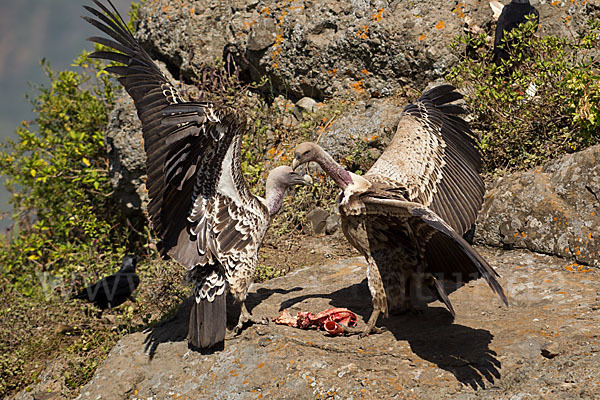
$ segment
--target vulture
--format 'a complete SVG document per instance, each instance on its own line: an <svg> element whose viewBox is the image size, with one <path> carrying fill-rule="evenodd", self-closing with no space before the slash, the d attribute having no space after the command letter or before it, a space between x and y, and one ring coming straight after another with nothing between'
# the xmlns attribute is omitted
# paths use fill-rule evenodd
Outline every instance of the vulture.
<svg viewBox="0 0 600 400"><path fill-rule="evenodd" d="M207 349L224 340L226 328L226 295L229 291L235 300L241 303L241 312L235 332L239 332L245 322L264 322L253 318L246 308L244 302L257 265L257 254L271 219L281 208L286 190L289 186L310 184L310 177L300 175L286 165L273 169L267 177L265 199L252 195L241 171L241 140L246 131L246 117L236 109L207 102L186 102L142 47L136 41L112 3L108 0L112 11L98 0L93 0L98 9L83 6L93 17L82 17L110 37L92 37L88 40L110 48L92 53L91 57L113 61L121 64L105 67L106 71L118 76L118 80L133 99L142 126L146 158L147 180L146 185L149 197L148 213L154 229L160 240L159 249L164 256L169 256L186 268L188 278L192 281L195 303L190 312L188 342L192 348Z"/></svg>
<svg viewBox="0 0 600 400"><path fill-rule="evenodd" d="M526 16L532 15L536 24L535 28L537 31L537 26L539 22L539 12L530 4L529 0L513 0L508 5L504 6L498 19L495 33L493 55L494 62L498 63L509 58L509 54L506 49L511 44L503 41L505 35L527 21Z"/></svg>
<svg viewBox="0 0 600 400"><path fill-rule="evenodd" d="M107 308L111 309L125 302L139 285L140 280L135 271L138 257L134 255L128 255L123 258L121 269L117 272L102 279L95 283L88 286L70 298L77 299L86 300L95 304L99 309L104 310Z"/></svg>
<svg viewBox="0 0 600 400"><path fill-rule="evenodd" d="M441 85L426 92L414 103L404 108L394 137L380 157L363 177L346 170L318 145L310 142L301 143L295 148L292 166L295 170L301 164L314 161L329 175L342 190L338 199L343 231L347 239L366 259L368 286L373 300L373 311L364 330L346 328L347 333L359 333L363 336L381 331L375 325L381 312L387 317L390 310L401 312L414 310L411 301L411 287L427 286L454 316L454 309L442 284L444 280L460 283L483 277L494 292L507 304L507 299L493 269L461 236L470 228L482 203L484 188L483 179L479 176L480 158L470 127L459 115L465 112L461 106L450 103L463 97L450 85Z"/></svg>

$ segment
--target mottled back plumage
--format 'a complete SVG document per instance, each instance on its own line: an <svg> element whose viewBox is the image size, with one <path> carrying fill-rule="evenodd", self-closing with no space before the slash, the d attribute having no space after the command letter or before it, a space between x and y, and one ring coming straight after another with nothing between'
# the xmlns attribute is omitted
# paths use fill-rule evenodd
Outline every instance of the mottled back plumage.
<svg viewBox="0 0 600 400"><path fill-rule="evenodd" d="M185 267L194 285L196 304L191 313L189 335L190 343L196 347L209 347L223 340L225 333L225 297L227 288L242 305L239 327L250 318L243 304L257 264L257 253L269 224L271 215L279 209L268 209L266 201L251 194L241 172L240 157L242 135L246 132L246 118L231 108L204 102L186 102L146 52L137 42L110 1L111 11L98 0L93 0L99 9L83 6L96 18L82 17L87 21L108 35L111 39L96 37L88 39L116 51L95 51L91 57L120 62L124 65L106 67L107 71L119 76L118 80L132 97L142 125L147 173L147 187L150 200L148 211L153 227L161 240L159 246L161 253L170 256ZM269 185L275 193L267 193L267 197L281 197L288 186L305 183L303 178L286 167L277 171L278 185Z"/></svg>

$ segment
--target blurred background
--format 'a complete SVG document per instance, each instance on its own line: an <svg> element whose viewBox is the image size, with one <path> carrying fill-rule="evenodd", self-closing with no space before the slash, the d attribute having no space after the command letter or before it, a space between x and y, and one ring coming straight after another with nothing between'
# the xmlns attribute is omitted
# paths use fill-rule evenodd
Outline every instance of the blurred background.
<svg viewBox="0 0 600 400"><path fill-rule="evenodd" d="M33 116L32 107L26 96L34 97L35 91L32 85L45 85L49 83L40 64L41 59L45 58L53 70L76 68L71 66L72 62L83 49L92 50L94 45L84 39L97 34L93 27L79 17L87 13L81 6L85 4L92 5L92 0L0 0L1 11L0 16L0 140L4 142L11 137L15 138L14 131L23 120L30 120ZM0 221L0 229L4 230L11 223L6 214L10 209L7 203L9 195L4 186L4 176L0 190L0 210L4 217ZM111 0L127 22L130 0Z"/></svg>

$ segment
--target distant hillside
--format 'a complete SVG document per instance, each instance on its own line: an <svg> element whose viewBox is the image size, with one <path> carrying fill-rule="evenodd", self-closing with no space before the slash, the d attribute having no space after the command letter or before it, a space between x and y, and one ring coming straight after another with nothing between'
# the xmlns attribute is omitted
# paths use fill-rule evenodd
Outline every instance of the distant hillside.
<svg viewBox="0 0 600 400"><path fill-rule="evenodd" d="M33 94L29 83L47 83L40 65L40 60L46 57L53 69L63 69L68 67L76 56L83 48L92 49L92 45L84 40L93 33L93 28L79 18L84 14L82 4L93 4L91 0L20 0L12 2L3 2L0 17L0 94L0 138L3 142L8 137L12 136L20 121L32 118L31 106L24 96ZM131 0L113 0L121 13L126 16ZM5 205L8 195L3 187L0 190L0 206L3 212L8 209ZM0 227L8 226L5 221L0 221Z"/></svg>

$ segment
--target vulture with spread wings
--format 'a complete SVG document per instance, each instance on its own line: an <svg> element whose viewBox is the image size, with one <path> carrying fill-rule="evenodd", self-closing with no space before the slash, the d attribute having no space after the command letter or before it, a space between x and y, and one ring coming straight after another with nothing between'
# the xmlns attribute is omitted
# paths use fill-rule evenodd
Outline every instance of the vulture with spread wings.
<svg viewBox="0 0 600 400"><path fill-rule="evenodd" d="M161 254L170 256L185 267L194 285L195 305L191 310L188 338L192 347L207 348L224 340L226 328L226 295L227 289L242 306L236 331L247 321L255 321L243 305L255 272L258 251L271 219L280 210L286 190L289 186L310 184L310 178L299 175L286 166L275 168L267 178L265 199L252 195L243 177L240 164L241 139L246 130L246 118L234 109L209 103L184 102L174 87L134 38L112 3L108 0L112 10L97 0L93 0L99 9L84 6L94 17L82 17L111 38L93 37L88 39L115 50L93 52L92 57L118 62L123 65L106 67L106 71L117 75L119 81L133 99L142 125L147 172L147 187L150 200L148 211L154 229L161 240L160 247Z"/></svg>
<svg viewBox="0 0 600 400"><path fill-rule="evenodd" d="M345 330L351 333L367 334L379 331L375 325L379 314L395 308L402 311L411 309L411 286L425 285L431 289L454 315L454 310L441 281L446 280L462 283L482 277L507 305L507 300L492 268L461 236L471 227L481 206L484 192L484 183L479 175L480 157L468 125L459 115L465 111L453 102L463 97L450 85L441 85L425 93L413 104L409 104L402 113L395 136L381 156L364 176L358 176L346 170L318 145L308 142L296 146L292 168L311 161L317 162L342 190L338 202L343 231L349 242L362 253L368 264L367 272L368 284L373 300L374 310L364 331Z"/></svg>

